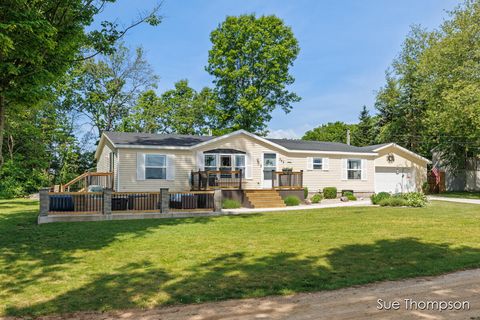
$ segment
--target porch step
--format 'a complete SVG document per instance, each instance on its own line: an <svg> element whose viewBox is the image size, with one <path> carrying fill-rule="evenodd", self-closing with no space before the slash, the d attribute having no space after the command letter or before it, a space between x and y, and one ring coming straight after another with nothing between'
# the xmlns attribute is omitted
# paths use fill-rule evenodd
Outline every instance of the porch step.
<svg viewBox="0 0 480 320"><path fill-rule="evenodd" d="M246 190L245 193L248 201L249 201L253 208L263 208L280 207L284 207L286 206L283 200L279 194L276 190Z"/></svg>

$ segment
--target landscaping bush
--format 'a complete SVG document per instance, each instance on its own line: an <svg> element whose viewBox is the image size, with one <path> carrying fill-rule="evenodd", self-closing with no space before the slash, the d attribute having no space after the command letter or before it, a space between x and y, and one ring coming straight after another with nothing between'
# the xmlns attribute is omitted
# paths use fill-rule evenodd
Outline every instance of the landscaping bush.
<svg viewBox="0 0 480 320"><path fill-rule="evenodd" d="M284 199L284 203L288 206L296 206L300 204L300 200L297 196L291 195L289 196L288 196Z"/></svg>
<svg viewBox="0 0 480 320"><path fill-rule="evenodd" d="M312 196L311 201L313 203L319 203L323 198L324 197L320 194L316 194Z"/></svg>
<svg viewBox="0 0 480 320"><path fill-rule="evenodd" d="M241 206L240 202L236 200L232 199L224 199L222 203L222 208L225 209L233 209L240 208Z"/></svg>
<svg viewBox="0 0 480 320"><path fill-rule="evenodd" d="M406 200L408 206L415 207L425 207L428 201L426 197L423 193L415 192L409 192L411 193L406 193L402 195L402 199Z"/></svg>
<svg viewBox="0 0 480 320"><path fill-rule="evenodd" d="M385 192L381 192L377 194L373 194L371 197L371 200L372 204L376 204L374 205L380 204L380 203L382 200L390 198L392 196L389 193Z"/></svg>
<svg viewBox="0 0 480 320"><path fill-rule="evenodd" d="M389 206L394 207L403 206L407 206L408 204L406 200L402 197L396 196L392 197L382 199L379 203L380 206Z"/></svg>
<svg viewBox="0 0 480 320"><path fill-rule="evenodd" d="M430 192L430 186L428 182L426 180L422 185L422 192L425 194L429 194Z"/></svg>
<svg viewBox="0 0 480 320"><path fill-rule="evenodd" d="M411 193L400 194L392 196L388 195L389 196L382 195L384 198L379 200L372 196L372 203L376 203L373 201L378 201L377 203L383 206L398 206L421 207L425 207L428 202L427 198L423 193L415 192L409 192ZM380 195L384 193L379 193L377 197L378 199Z"/></svg>
<svg viewBox="0 0 480 320"><path fill-rule="evenodd" d="M354 197L354 195L350 193L351 194L346 195L346 197L347 197L349 201L356 201L357 199L355 195Z"/></svg>
<svg viewBox="0 0 480 320"><path fill-rule="evenodd" d="M303 191L304 189L304 199L307 199L308 197L308 187L304 187Z"/></svg>
<svg viewBox="0 0 480 320"><path fill-rule="evenodd" d="M323 190L323 195L325 199L335 199L337 196L337 188L335 187L325 187Z"/></svg>

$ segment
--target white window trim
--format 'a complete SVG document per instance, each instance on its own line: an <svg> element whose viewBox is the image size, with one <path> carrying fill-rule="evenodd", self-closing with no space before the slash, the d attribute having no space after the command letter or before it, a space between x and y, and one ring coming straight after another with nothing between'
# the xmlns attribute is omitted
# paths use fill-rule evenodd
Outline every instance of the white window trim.
<svg viewBox="0 0 480 320"><path fill-rule="evenodd" d="M214 171L218 171L219 165L219 158L218 154L210 153L204 153L203 156L203 168L205 171L209 171L212 169L207 170L207 167L209 168L213 168L214 167L210 166L205 165L207 164L206 159L207 156L213 156L215 159L215 167Z"/></svg>
<svg viewBox="0 0 480 320"><path fill-rule="evenodd" d="M244 178L246 175L246 166L247 155L245 154L233 154L233 169L235 170L239 170L236 168L240 168L242 171L242 177ZM241 156L244 158L243 165L244 166L239 166L237 163L237 156Z"/></svg>
<svg viewBox="0 0 480 320"><path fill-rule="evenodd" d="M324 162L323 158L317 157L313 157L312 160L312 166L313 170L324 170L324 166L323 162ZM318 164L315 163L315 160L320 160L320 164L316 163ZM315 168L316 164L317 165L320 165L320 168Z"/></svg>
<svg viewBox="0 0 480 320"><path fill-rule="evenodd" d="M145 154L145 165L144 163L145 171L145 180L167 180L167 174L168 176L167 170L168 172L167 159L167 155L163 154L155 154L147 153L149 154ZM146 174L147 168L156 168L165 169L165 178L147 178ZM164 166L157 166L147 165L147 157L150 156L162 156L164 159Z"/></svg>
<svg viewBox="0 0 480 320"><path fill-rule="evenodd" d="M362 159L350 158L348 158L346 164L346 174L347 180L362 180L363 172L362 174L363 169L362 166L363 161ZM359 161L360 163L360 168L358 169L349 169L348 166L349 161ZM349 178L348 173L350 171L360 171L360 178L356 179L357 178Z"/></svg>
<svg viewBox="0 0 480 320"><path fill-rule="evenodd" d="M247 165L247 154L241 154L237 153L227 154L205 153L203 155L203 161L204 169L205 171L207 167L213 168L213 166L207 166L206 158L207 156L211 156L215 157L216 160L215 171L219 171L221 167L221 165L220 161L222 156L229 156L231 159L231 171L236 170L237 167L241 167L244 173L243 174L245 177L245 173ZM243 156L244 158L244 165L242 166L237 166L236 160L236 156Z"/></svg>

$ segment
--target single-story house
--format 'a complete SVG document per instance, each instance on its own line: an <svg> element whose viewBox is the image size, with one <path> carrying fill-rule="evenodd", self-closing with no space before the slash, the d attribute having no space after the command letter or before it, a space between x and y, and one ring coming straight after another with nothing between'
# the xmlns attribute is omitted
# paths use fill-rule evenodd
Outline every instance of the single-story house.
<svg viewBox="0 0 480 320"><path fill-rule="evenodd" d="M366 196L383 191L394 193L414 191L419 191L427 176L427 165L429 160L393 143L360 147L339 143L283 139L272 139L259 136L243 130L239 130L222 136L198 136L190 135L105 132L100 139L95 155L98 172L113 172L115 190L119 192L154 191L165 188L175 192L212 189L271 190L302 189L306 186L311 194L320 191L326 187L336 187L338 191L351 190L360 196Z"/></svg>

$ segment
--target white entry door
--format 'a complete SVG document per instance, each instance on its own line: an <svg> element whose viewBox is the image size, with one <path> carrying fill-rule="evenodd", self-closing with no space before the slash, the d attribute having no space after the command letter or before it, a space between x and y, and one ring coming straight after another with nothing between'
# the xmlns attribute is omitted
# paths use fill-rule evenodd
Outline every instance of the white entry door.
<svg viewBox="0 0 480 320"><path fill-rule="evenodd" d="M403 193L415 191L415 178L413 174L413 170L411 168L403 167L375 167L375 193L384 192L388 192L393 194L398 193Z"/></svg>
<svg viewBox="0 0 480 320"><path fill-rule="evenodd" d="M276 154L274 153L264 153L263 156L263 188L272 188L272 181L273 175L272 171L276 171Z"/></svg>

